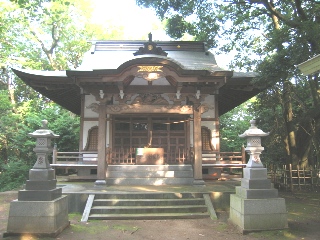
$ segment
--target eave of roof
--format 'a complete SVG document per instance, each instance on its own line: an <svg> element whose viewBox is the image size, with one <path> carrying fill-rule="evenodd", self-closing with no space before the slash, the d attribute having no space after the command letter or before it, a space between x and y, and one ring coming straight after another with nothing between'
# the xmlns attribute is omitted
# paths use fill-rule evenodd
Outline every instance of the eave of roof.
<svg viewBox="0 0 320 240"><path fill-rule="evenodd" d="M80 88L76 85L72 79L68 78L65 71L39 71L15 69L12 69L15 74L28 85L41 94L70 111L80 116L81 110L81 99Z"/></svg>
<svg viewBox="0 0 320 240"><path fill-rule="evenodd" d="M66 75L66 74L54 72L54 71L45 73L41 72L41 75L38 75L39 71L28 71L13 69L17 76L23 80L27 84L40 93L70 111L78 115L81 115L81 90L78 86L74 84L73 80ZM248 90L247 88L253 76L250 74L251 77L247 78L243 77L242 78L232 77L219 91L218 101L219 113L221 115L231 110L235 107L246 101L260 92L260 89L253 88Z"/></svg>
<svg viewBox="0 0 320 240"><path fill-rule="evenodd" d="M137 50L139 45L143 46L145 42L137 41L101 41L93 43L93 50L87 53L82 67L76 70L58 71L34 71L17 69L13 69L17 76L19 77L27 84L43 95L65 108L79 116L81 112L81 88L75 84L75 78L82 77L91 77L105 75L117 75L123 72L127 68L134 64L162 64L171 68L182 76L199 76L212 78L217 77L226 77L227 82L219 90L218 102L220 115L232 109L259 93L261 90L253 88L250 82L256 75L253 73L241 73L224 70L217 65L213 54L207 51L205 43L201 42L157 42L158 45L168 52L168 56L151 55L133 56L133 52Z"/></svg>
<svg viewBox="0 0 320 240"><path fill-rule="evenodd" d="M320 54L319 54L308 60L302 63L297 65L298 69L305 75L311 75L320 72Z"/></svg>

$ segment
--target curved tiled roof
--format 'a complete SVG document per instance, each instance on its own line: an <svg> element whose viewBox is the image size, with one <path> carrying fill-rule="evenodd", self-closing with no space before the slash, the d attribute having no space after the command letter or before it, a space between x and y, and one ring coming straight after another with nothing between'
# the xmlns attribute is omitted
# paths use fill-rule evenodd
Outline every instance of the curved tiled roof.
<svg viewBox="0 0 320 240"><path fill-rule="evenodd" d="M162 64L169 67L181 75L193 75L217 77L227 77L228 81L219 89L219 95L218 99L220 115L228 111L244 102L261 91L253 87L250 82L255 75L254 73L238 73L224 70L218 66L213 54L207 51L206 46L204 42L182 42L178 41L166 42L153 42L153 46L159 48L166 53L167 56L150 53L134 56L138 49L146 46L146 42L136 41L102 41L100 42L93 42L91 50L85 54L82 65L78 69L65 71L35 71L14 69L13 71L27 84L43 95L76 114L80 115L81 99L81 88L75 83L74 78L83 76L92 77L104 75L117 75L132 65L145 63L152 64Z"/></svg>

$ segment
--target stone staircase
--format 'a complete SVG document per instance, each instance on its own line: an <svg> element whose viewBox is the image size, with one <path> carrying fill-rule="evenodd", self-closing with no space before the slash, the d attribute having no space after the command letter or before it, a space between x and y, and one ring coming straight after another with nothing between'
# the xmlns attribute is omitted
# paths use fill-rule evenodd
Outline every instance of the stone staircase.
<svg viewBox="0 0 320 240"><path fill-rule="evenodd" d="M193 185L193 169L191 165L109 165L107 169L107 184L110 185Z"/></svg>
<svg viewBox="0 0 320 240"><path fill-rule="evenodd" d="M205 218L210 217L209 208L202 193L105 193L101 194L90 195L81 221L85 222L88 220L122 220L127 219L144 220L151 219L149 220L162 219L178 219Z"/></svg>

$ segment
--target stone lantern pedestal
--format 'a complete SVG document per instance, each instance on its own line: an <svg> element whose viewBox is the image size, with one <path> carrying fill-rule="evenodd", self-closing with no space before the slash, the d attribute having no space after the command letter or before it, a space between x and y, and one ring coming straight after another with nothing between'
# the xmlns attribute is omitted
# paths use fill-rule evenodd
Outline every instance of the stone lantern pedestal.
<svg viewBox="0 0 320 240"><path fill-rule="evenodd" d="M241 186L236 187L236 194L230 194L230 214L229 221L237 226L242 233L254 231L269 230L282 229L287 228L287 215L285 201L284 199L278 197L278 190L273 188L271 182L267 177L267 169L263 167L263 165L260 159L260 154L264 149L261 145L261 137L269 135L268 134L257 128L253 119L251 122L251 127L240 136L241 137L247 138L247 146L245 150L250 156L247 166L243 170L243 177L241 180Z"/></svg>
<svg viewBox="0 0 320 240"><path fill-rule="evenodd" d="M69 226L68 213L68 205L67 196L62 196L62 188L56 188L56 180L54 175L54 171L51 167L48 160L48 154L52 152L51 139L59 137L50 130L47 129L47 120L42 121L43 127L28 135L36 138L36 147L33 149L37 156L37 160L34 166L29 172L29 180L27 180L25 189L18 192L18 199L11 202L10 206L7 231L4 235L4 237L15 235L32 234L30 235L55 237L65 228Z"/></svg>

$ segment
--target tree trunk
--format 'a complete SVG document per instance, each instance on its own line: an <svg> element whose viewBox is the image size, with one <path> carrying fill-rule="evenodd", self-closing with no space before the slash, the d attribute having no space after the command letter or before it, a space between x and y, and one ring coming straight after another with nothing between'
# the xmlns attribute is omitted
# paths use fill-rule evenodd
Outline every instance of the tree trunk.
<svg viewBox="0 0 320 240"><path fill-rule="evenodd" d="M295 126L293 122L293 118L292 99L291 84L289 80L285 80L283 84L283 100L284 104L283 107L283 111L285 122L285 126L287 131L288 147L289 153L288 151L289 161L294 167L298 165L299 161L298 153L297 149L296 138Z"/></svg>
<svg viewBox="0 0 320 240"><path fill-rule="evenodd" d="M8 68L5 68L3 71L4 75L6 79L7 87L9 95L9 98L12 105L13 111L16 112L15 103L16 105L15 97L14 92L15 94L15 88L14 90L13 82L9 74Z"/></svg>
<svg viewBox="0 0 320 240"><path fill-rule="evenodd" d="M310 88L310 92L313 100L313 104L315 108L316 107L319 106L320 102L319 86L317 82L318 80L317 74L314 75L316 76L308 77L308 83Z"/></svg>

